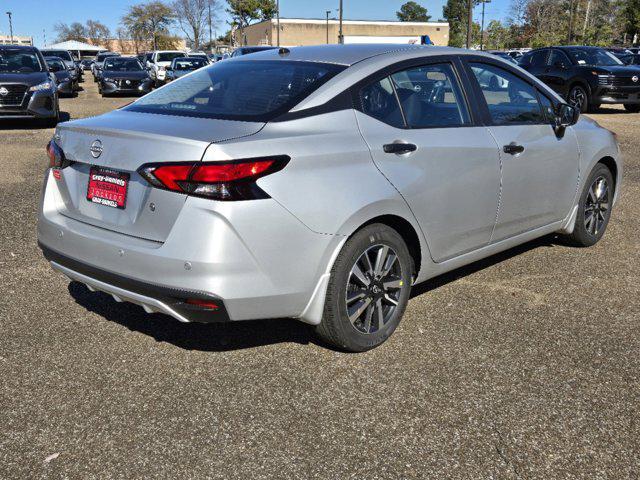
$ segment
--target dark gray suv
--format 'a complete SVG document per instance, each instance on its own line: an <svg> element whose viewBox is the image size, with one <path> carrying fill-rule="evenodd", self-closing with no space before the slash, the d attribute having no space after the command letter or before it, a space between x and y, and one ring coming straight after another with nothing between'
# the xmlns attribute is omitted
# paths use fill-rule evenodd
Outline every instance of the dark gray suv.
<svg viewBox="0 0 640 480"><path fill-rule="evenodd" d="M40 51L34 47L12 46L0 46L0 119L8 119L31 118L39 119L50 125L54 126L59 121L59 104L55 76L50 72Z"/></svg>

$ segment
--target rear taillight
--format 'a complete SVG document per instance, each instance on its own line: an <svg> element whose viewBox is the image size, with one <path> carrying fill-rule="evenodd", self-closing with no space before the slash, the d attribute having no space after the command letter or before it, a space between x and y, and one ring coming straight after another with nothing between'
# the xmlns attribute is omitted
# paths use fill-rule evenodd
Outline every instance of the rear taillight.
<svg viewBox="0 0 640 480"><path fill-rule="evenodd" d="M60 170L74 163L66 159L63 151L57 144L53 139L47 145L46 149L49 160L49 165L53 171L53 175L56 180L61 180L61 175Z"/></svg>
<svg viewBox="0 0 640 480"><path fill-rule="evenodd" d="M53 139L47 145L46 149L49 159L49 166L53 168L59 168L63 166L64 160L64 154L62 150L56 143Z"/></svg>
<svg viewBox="0 0 640 480"><path fill-rule="evenodd" d="M260 178L276 172L284 168L290 159L287 155L235 161L208 162L164 163L145 164L138 171L151 185L155 187L196 196L225 201L270 198L255 182Z"/></svg>

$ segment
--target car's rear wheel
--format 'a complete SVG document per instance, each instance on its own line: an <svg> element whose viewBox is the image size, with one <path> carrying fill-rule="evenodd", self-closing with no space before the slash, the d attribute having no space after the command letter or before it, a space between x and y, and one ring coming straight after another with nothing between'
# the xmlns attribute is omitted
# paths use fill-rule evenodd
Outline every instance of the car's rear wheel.
<svg viewBox="0 0 640 480"><path fill-rule="evenodd" d="M570 89L567 100L569 104L575 107L578 107L582 113L586 113L589 109L589 101L590 103L589 95L587 91L583 86L579 85L575 85Z"/></svg>
<svg viewBox="0 0 640 480"><path fill-rule="evenodd" d="M316 329L319 336L329 344L348 351L357 352L365 351L380 345L393 333L400 321L409 299L411 285L413 262L407 247L401 236L394 229L382 224L372 224L355 233L344 245L333 266L327 292L322 322Z"/></svg>
<svg viewBox="0 0 640 480"><path fill-rule="evenodd" d="M640 112L640 104L624 104L624 107L626 111L632 113L636 113Z"/></svg>
<svg viewBox="0 0 640 480"><path fill-rule="evenodd" d="M610 218L614 192L614 180L611 172L604 164L598 163L588 178L580 198L577 216L573 232L568 236L568 240L575 246L584 247L592 246L600 240L604 234Z"/></svg>

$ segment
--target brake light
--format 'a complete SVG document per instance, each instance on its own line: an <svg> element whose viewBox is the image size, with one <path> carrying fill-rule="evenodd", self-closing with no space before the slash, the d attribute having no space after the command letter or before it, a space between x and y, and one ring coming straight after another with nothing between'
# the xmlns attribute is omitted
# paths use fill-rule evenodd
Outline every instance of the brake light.
<svg viewBox="0 0 640 480"><path fill-rule="evenodd" d="M58 168L62 167L64 160L64 154L61 148L57 145L55 141L51 140L47 145L46 149L49 160L49 166L53 168L59 167Z"/></svg>
<svg viewBox="0 0 640 480"><path fill-rule="evenodd" d="M284 168L289 160L287 156L272 157L234 161L212 162L162 163L143 165L138 171L152 186L191 195L225 201L270 198L256 183L259 178L276 172Z"/></svg>

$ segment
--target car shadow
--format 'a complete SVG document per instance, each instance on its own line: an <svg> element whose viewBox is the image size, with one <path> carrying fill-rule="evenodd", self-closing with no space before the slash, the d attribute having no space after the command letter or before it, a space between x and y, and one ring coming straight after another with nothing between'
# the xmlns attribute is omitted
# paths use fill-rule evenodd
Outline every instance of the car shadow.
<svg viewBox="0 0 640 480"><path fill-rule="evenodd" d="M220 352L245 349L281 343L294 343L302 345L313 344L336 351L340 350L326 344L316 337L312 326L293 319L276 319L204 324L198 323L182 323L169 316L157 313L147 314L142 307L129 303L117 303L112 296L101 292L91 292L84 284L73 281L68 286L69 293L77 304L111 322L117 323L132 331L145 334L160 342L166 342L183 349L210 352ZM561 244L554 236L546 236L442 275L416 286L412 290L412 298L430 292L461 278L494 265L531 250L543 247L550 247Z"/></svg>
<svg viewBox="0 0 640 480"><path fill-rule="evenodd" d="M433 278L415 286L412 289L411 298L430 292L457 280L492 266L529 251L543 247L551 247L564 244L556 234L551 234L531 241L459 268Z"/></svg>
<svg viewBox="0 0 640 480"><path fill-rule="evenodd" d="M40 130L53 129L53 127L45 125L43 121L36 119L26 117L23 119L4 119L0 118L0 130ZM60 122L70 121L71 117L70 113L60 111Z"/></svg>
<svg viewBox="0 0 640 480"><path fill-rule="evenodd" d="M600 106L600 107L591 112L591 111L587 113L587 115L592 113L595 114L612 114L629 115L633 115L633 113L620 108L613 108L613 106Z"/></svg>
<svg viewBox="0 0 640 480"><path fill-rule="evenodd" d="M139 306L129 303L118 303L110 295L100 292L92 292L84 285L75 281L70 283L68 289L70 294L79 305L111 322L117 323L129 329L149 336L160 342L166 342L183 349L210 352L220 352L245 349L280 343L295 343L303 345L311 343L323 345L314 335L313 327L293 319L277 319L205 324L201 323L182 323L167 315L157 313L148 314Z"/></svg>

